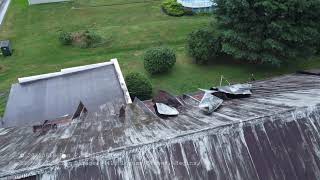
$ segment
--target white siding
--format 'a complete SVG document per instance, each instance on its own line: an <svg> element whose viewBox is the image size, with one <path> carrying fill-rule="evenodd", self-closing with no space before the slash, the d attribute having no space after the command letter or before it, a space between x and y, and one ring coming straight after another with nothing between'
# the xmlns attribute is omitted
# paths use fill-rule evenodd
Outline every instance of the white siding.
<svg viewBox="0 0 320 180"><path fill-rule="evenodd" d="M30 5L35 4L50 3L57 2L68 1L70 0L28 0L29 4Z"/></svg>

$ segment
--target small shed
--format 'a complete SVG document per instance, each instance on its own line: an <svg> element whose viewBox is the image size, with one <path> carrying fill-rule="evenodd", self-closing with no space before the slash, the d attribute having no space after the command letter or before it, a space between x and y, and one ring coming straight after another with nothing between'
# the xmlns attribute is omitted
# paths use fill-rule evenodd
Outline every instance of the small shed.
<svg viewBox="0 0 320 180"><path fill-rule="evenodd" d="M29 5L39 4L50 3L59 2L68 1L70 0L28 0Z"/></svg>

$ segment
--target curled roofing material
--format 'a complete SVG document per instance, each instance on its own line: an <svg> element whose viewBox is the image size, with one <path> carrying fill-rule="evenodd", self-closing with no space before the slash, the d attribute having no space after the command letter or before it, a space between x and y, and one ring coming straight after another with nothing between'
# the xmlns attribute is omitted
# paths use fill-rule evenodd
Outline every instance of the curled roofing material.
<svg viewBox="0 0 320 180"><path fill-rule="evenodd" d="M252 94L251 89L252 89L252 85L250 84L233 84L235 85L223 86L222 86L214 88L212 89L215 89L220 92L227 93L225 94L240 95L250 95Z"/></svg>
<svg viewBox="0 0 320 180"><path fill-rule="evenodd" d="M223 102L223 100L209 93L205 93L205 94L199 104L199 108L201 109L205 112L209 114L211 113L219 107Z"/></svg>
<svg viewBox="0 0 320 180"><path fill-rule="evenodd" d="M168 105L161 103L156 103L156 109L159 114L164 115L171 116L175 116L179 114L178 110L176 108L168 106Z"/></svg>

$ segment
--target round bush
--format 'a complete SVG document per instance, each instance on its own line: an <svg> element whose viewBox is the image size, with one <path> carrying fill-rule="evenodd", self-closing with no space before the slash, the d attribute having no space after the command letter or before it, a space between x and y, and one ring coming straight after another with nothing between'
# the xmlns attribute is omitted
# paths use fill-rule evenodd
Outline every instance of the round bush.
<svg viewBox="0 0 320 180"><path fill-rule="evenodd" d="M178 0L165 0L162 4L161 6L163 11L167 14L171 16L183 16L185 12L184 9L184 8L181 4L176 1Z"/></svg>
<svg viewBox="0 0 320 180"><path fill-rule="evenodd" d="M152 74L160 73L165 72L172 68L174 65L176 61L176 57L175 52L171 49L167 47L159 47L155 48L152 48L147 50L144 55L144 66L147 71Z"/></svg>
<svg viewBox="0 0 320 180"><path fill-rule="evenodd" d="M201 29L193 32L189 34L187 42L188 44L188 53L195 59L196 63L204 64L208 63L210 59L217 57L221 52L221 41L219 37L214 36L214 34L208 30L206 29Z"/></svg>
<svg viewBox="0 0 320 180"><path fill-rule="evenodd" d="M136 97L140 99L141 100L146 100L151 98L152 92L152 87L151 83L148 78L144 75L143 74L134 72L135 73L129 73L125 78L126 84L131 97L133 99Z"/></svg>

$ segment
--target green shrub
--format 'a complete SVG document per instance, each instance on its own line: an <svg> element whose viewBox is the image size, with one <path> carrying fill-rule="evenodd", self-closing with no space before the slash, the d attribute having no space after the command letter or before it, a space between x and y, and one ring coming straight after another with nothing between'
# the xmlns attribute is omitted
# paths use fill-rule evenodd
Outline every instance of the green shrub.
<svg viewBox="0 0 320 180"><path fill-rule="evenodd" d="M176 61L176 57L175 52L171 49L167 47L158 47L154 48L151 48L146 51L144 55L144 66L147 71L152 74L160 73L165 72L172 68L174 65Z"/></svg>
<svg viewBox="0 0 320 180"><path fill-rule="evenodd" d="M85 31L83 34L85 45L85 47L92 47L96 44L101 42L102 38L97 34L95 32L89 31Z"/></svg>
<svg viewBox="0 0 320 180"><path fill-rule="evenodd" d="M140 99L141 100L146 100L151 98L152 92L152 86L150 80L144 75L140 73L132 72L134 73L129 73L125 78L126 84L131 97L133 99L136 97Z"/></svg>
<svg viewBox="0 0 320 180"><path fill-rule="evenodd" d="M166 1L162 2L161 6L163 11L167 14L171 16L183 16L185 12L184 9L184 8L181 4L176 1L178 0L164 0Z"/></svg>
<svg viewBox="0 0 320 180"><path fill-rule="evenodd" d="M59 35L59 40L62 45L68 45L72 44L73 39L72 34L73 33L65 32L61 32Z"/></svg>
<svg viewBox="0 0 320 180"><path fill-rule="evenodd" d="M199 29L189 34L187 42L188 44L188 53L195 59L196 63L204 64L208 63L210 59L214 58L220 55L221 49L221 41L219 37L215 37L213 33L206 29Z"/></svg>
<svg viewBox="0 0 320 180"><path fill-rule="evenodd" d="M81 48L85 48L94 47L102 43L102 37L95 33L96 32L85 30L87 31L73 32L61 32L59 36L59 41L60 39L61 44L66 45L71 45L76 46Z"/></svg>

